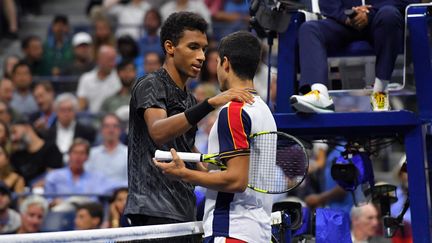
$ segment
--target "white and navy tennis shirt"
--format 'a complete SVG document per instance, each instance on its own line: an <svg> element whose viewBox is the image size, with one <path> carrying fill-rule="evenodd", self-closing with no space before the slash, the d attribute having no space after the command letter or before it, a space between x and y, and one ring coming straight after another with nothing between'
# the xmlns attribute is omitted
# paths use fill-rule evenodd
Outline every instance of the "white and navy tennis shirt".
<svg viewBox="0 0 432 243"><path fill-rule="evenodd" d="M220 192L208 189L206 194L206 198L204 216L204 229L205 237L229 237L234 238L248 242L270 242L271 238L271 227L270 222L272 203L272 196L264 193L259 193L247 188L245 192L241 193L230 193ZM225 159L241 155L249 154L249 135L255 133L265 131L276 131L276 125L272 114L267 105L255 92L255 101L252 105L238 102L231 102L222 107L220 111L217 119L210 131L208 153L220 153L221 157Z"/></svg>

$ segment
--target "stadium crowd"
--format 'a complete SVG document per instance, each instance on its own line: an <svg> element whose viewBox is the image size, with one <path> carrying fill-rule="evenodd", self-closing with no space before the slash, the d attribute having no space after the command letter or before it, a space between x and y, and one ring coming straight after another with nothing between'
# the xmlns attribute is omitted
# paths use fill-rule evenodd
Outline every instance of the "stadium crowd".
<svg viewBox="0 0 432 243"><path fill-rule="evenodd" d="M40 5L44 0L0 0L5 10L2 16L5 20L0 31L4 37L20 40L21 51L5 58L1 66L0 99L0 233L25 233L49 230L49 217L58 213L73 213L72 224L62 229L90 229L126 226L127 222L122 216L127 194L127 145L130 92L136 79L160 68L165 57L160 42L159 31L162 23L172 13L178 11L189 11L201 14L210 24L209 45L199 78L189 81L188 88L192 90L198 102L215 95L219 92L216 73L218 41L224 36L238 30L247 30L249 26L249 2L242 0L172 0L158 1L136 0L88 0L87 13L90 24L85 28L72 26L67 15L55 14L45 36L20 34L17 22L20 15L40 13ZM334 151L340 152L337 147L317 145L313 148L310 175L302 187L295 192L310 208L335 204L346 207L348 213L354 203L345 192L333 191L334 185L323 180L330 180L329 169ZM200 122L196 138L196 147L204 154L207 150L207 137L217 114L213 112ZM266 52L254 80L259 95L265 100L267 95ZM273 67L270 100L274 102L276 69ZM368 237L377 234L378 226L375 222ZM355 220L360 217L356 210ZM406 192L406 187L401 187L401 191Z"/></svg>

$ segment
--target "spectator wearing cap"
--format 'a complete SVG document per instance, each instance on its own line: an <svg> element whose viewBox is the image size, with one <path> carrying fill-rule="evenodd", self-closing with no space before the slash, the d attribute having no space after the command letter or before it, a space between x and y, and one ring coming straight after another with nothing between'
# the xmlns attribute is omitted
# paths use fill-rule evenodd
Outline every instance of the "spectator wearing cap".
<svg viewBox="0 0 432 243"><path fill-rule="evenodd" d="M55 168L59 168L63 166L62 155L55 144L47 142L38 136L28 120L23 119L15 122L11 127L12 150L11 161L12 166L18 173L24 177L25 183L28 186L34 186L34 187L42 185L43 181L43 175L49 170Z"/></svg>
<svg viewBox="0 0 432 243"><path fill-rule="evenodd" d="M34 233L39 232L45 217L48 212L48 204L47 200L42 197L38 195L32 195L23 200L20 206L21 224L20 228L15 232L19 234L24 233Z"/></svg>
<svg viewBox="0 0 432 243"><path fill-rule="evenodd" d="M21 224L21 218L18 212L10 208L11 202L12 202L11 193L7 185L4 183L0 181L0 234L5 234L12 233L17 231Z"/></svg>
<svg viewBox="0 0 432 243"><path fill-rule="evenodd" d="M74 58L72 62L63 69L62 75L81 75L86 72L90 71L94 68L95 64L94 59L94 54L91 36L85 32L80 32L75 34L72 40L73 52Z"/></svg>
<svg viewBox="0 0 432 243"><path fill-rule="evenodd" d="M71 42L69 35L69 22L67 16L62 15L55 16L51 25L50 32L46 41L43 48L44 51L43 56L43 60L48 72L42 75L60 75L62 69L70 63L73 59L73 54Z"/></svg>

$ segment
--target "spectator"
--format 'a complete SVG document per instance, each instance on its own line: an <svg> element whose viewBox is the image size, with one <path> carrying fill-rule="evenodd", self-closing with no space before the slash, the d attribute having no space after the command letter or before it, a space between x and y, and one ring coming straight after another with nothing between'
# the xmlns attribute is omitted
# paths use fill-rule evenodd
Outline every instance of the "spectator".
<svg viewBox="0 0 432 243"><path fill-rule="evenodd" d="M48 202L42 197L38 195L33 195L28 197L22 202L20 206L21 224L20 228L15 232L19 234L24 233L34 233L39 232L44 219L48 211Z"/></svg>
<svg viewBox="0 0 432 243"><path fill-rule="evenodd" d="M122 185L127 186L127 156L128 152L127 147L120 142L120 136L122 131L120 117L119 119L116 115L111 113L104 116L101 123L102 144L91 149L90 156L84 168L91 173L100 173L105 177L117 182Z"/></svg>
<svg viewBox="0 0 432 243"><path fill-rule="evenodd" d="M156 52L151 51L146 53L144 57L140 60L143 63L138 63L137 71L138 75L136 76L140 77L157 70L162 67L163 61L162 57Z"/></svg>
<svg viewBox="0 0 432 243"><path fill-rule="evenodd" d="M246 30L248 27L250 17L249 12L249 3L243 0L205 0L205 2L210 11L213 22L214 34L216 39L218 40L227 35L236 31L242 30Z"/></svg>
<svg viewBox="0 0 432 243"><path fill-rule="evenodd" d="M11 79L12 77L12 71L14 67L19 61L19 57L15 55L10 55L5 58L3 62L3 77L7 79Z"/></svg>
<svg viewBox="0 0 432 243"><path fill-rule="evenodd" d="M32 75L36 76L40 76L49 73L49 69L48 72L43 65L44 65L43 60L43 45L41 40L38 36L32 35L30 35L23 40L21 44L21 48L24 54L23 61L27 63L29 65Z"/></svg>
<svg viewBox="0 0 432 243"><path fill-rule="evenodd" d="M0 149L0 181L6 185L10 191L17 193L23 193L24 191L24 184L25 186L24 178L15 172L14 172L12 167L10 164L10 160L9 155L5 147L1 146Z"/></svg>
<svg viewBox="0 0 432 243"><path fill-rule="evenodd" d="M110 228L116 228L122 226L127 225L125 218L123 214L128 194L128 188L126 187L120 187L113 192L113 196L110 203L110 209L109 213L107 226Z"/></svg>
<svg viewBox="0 0 432 243"><path fill-rule="evenodd" d="M79 99L79 106L81 111L87 109L93 113L99 113L102 103L106 98L111 96L118 92L121 88L121 84L115 68L116 58L116 51L113 47L104 45L100 48L97 59L97 67L93 70L82 75L79 80L77 92L77 95Z"/></svg>
<svg viewBox="0 0 432 243"><path fill-rule="evenodd" d="M322 188L320 193L308 195L305 199L305 202L309 208L314 208L322 206L327 206L327 207L341 210L347 213L349 213L354 204L352 196L348 193L334 181L331 175L331 167L333 164L345 149L341 144L337 146L330 149L327 155L323 174L323 183L321 183Z"/></svg>
<svg viewBox="0 0 432 243"><path fill-rule="evenodd" d="M69 210L74 208L73 203L79 203L86 202L90 200L95 201L97 195L103 194L115 187L114 184L109 181L105 176L85 170L84 165L88 158L90 149L90 144L85 140L80 138L76 138L70 147L69 152L69 159L68 166L50 172L46 175L44 192L51 194L78 194L77 196L60 196L53 199L49 205L57 207L52 210ZM79 194L94 194L94 196L80 196Z"/></svg>
<svg viewBox="0 0 432 243"><path fill-rule="evenodd" d="M84 32L80 32L75 34L72 40L73 52L74 59L69 65L65 67L62 74L65 75L81 75L86 72L90 71L95 67L94 58L94 53L92 43L92 38L88 33Z"/></svg>
<svg viewBox="0 0 432 243"><path fill-rule="evenodd" d="M145 74L150 73L156 71L160 68L162 67L163 61L161 56L154 52L148 52L144 57L144 70Z"/></svg>
<svg viewBox="0 0 432 243"><path fill-rule="evenodd" d="M4 101L0 100L0 121L8 125L10 125L13 119L12 116L12 110Z"/></svg>
<svg viewBox="0 0 432 243"><path fill-rule="evenodd" d="M359 2L336 0L319 0L321 13L328 18L315 21L309 21L303 24L299 31L299 51L301 75L299 92L305 96L295 95L291 97L291 103L296 110L303 112L334 112L334 104L327 91L328 75L327 52L333 48L340 48L358 40L365 40L370 42L376 54L375 81L371 98L371 104L374 111L390 110L387 87L390 80L398 53L403 43L404 17L404 10L409 1L374 1L373 5L367 5L357 6ZM345 9L353 9L356 15L352 19L343 13ZM311 89L313 92L308 93Z"/></svg>
<svg viewBox="0 0 432 243"><path fill-rule="evenodd" d="M73 59L73 54L71 42L69 35L69 22L67 16L63 15L56 15L53 20L52 25L50 30L52 34L49 34L47 39L44 45L44 55L43 60L48 72L42 75L52 75L56 76L61 74L61 70L71 63Z"/></svg>
<svg viewBox="0 0 432 243"><path fill-rule="evenodd" d="M117 26L116 36L119 37L125 35L130 35L134 40L138 40L140 33L140 28L143 20L146 13L152 6L145 0L132 0L126 4L120 4L118 0L110 1L104 0L104 6L108 11L108 13L116 18L118 27Z"/></svg>
<svg viewBox="0 0 432 243"><path fill-rule="evenodd" d="M76 113L78 110L78 100L73 94L69 93L63 93L57 97L54 103L54 109L57 116L57 120L55 125L51 126L48 132L47 140L57 145L60 151L64 156L63 161L67 162L67 153L72 143L75 138L83 138L92 143L95 141L96 133L95 129L93 127L85 125L76 120Z"/></svg>
<svg viewBox="0 0 432 243"><path fill-rule="evenodd" d="M38 136L33 128L29 123L29 122L23 119L14 123L11 128L12 134L12 148L11 163L18 173L24 177L25 183L28 186L39 186L43 181L43 177L48 170L63 167L62 156L56 145L48 142Z"/></svg>
<svg viewBox="0 0 432 243"><path fill-rule="evenodd" d="M167 19L169 15L175 12L183 11L187 11L196 13L202 16L211 27L211 16L210 12L208 8L204 3L203 0L174 0L166 3L162 6L160 11L163 21ZM208 29L211 30L211 28Z"/></svg>
<svg viewBox="0 0 432 243"><path fill-rule="evenodd" d="M350 214L351 220L351 237L353 243L359 243L368 242L372 237L377 235L377 233L379 226L378 214L377 210L373 204L365 204L367 205L357 207L353 207Z"/></svg>
<svg viewBox="0 0 432 243"><path fill-rule="evenodd" d="M217 75L217 59L219 55L219 54L216 48L209 48L206 53L206 58L203 64L203 66L200 73L199 80L202 83L206 82L209 83L213 84L219 87Z"/></svg>
<svg viewBox="0 0 432 243"><path fill-rule="evenodd" d="M131 97L130 93L136 76L136 71L135 67L133 63L129 61L123 61L117 65L117 72L121 82L122 86L119 92L113 96L109 97L103 102L102 106L101 111L105 113L114 113L120 108L124 106L129 106L129 102Z"/></svg>
<svg viewBox="0 0 432 243"><path fill-rule="evenodd" d="M46 137L48 129L56 122L56 115L54 111L54 103L55 91L50 81L44 81L39 83L34 87L33 92L37 104L39 108L39 111L30 115L30 121L33 126L40 136Z"/></svg>
<svg viewBox="0 0 432 243"><path fill-rule="evenodd" d="M12 233L17 231L21 224L21 219L19 213L14 210L10 208L12 201L12 199L11 192L6 184L0 181L0 234L7 234Z"/></svg>
<svg viewBox="0 0 432 243"><path fill-rule="evenodd" d="M13 83L10 79L6 78L4 78L0 80L0 100L6 103L6 104L10 104L12 101L14 95L15 87Z"/></svg>
<svg viewBox="0 0 432 243"><path fill-rule="evenodd" d="M99 17L94 19L93 24L94 22L94 34L93 38L94 44L94 56L97 56L99 50L101 46L106 45L113 46L113 48L116 44L116 40L113 33L111 24L107 18L103 17Z"/></svg>
<svg viewBox="0 0 432 243"><path fill-rule="evenodd" d="M138 46L136 42L132 37L128 35L125 35L118 38L117 43L117 49L119 53L120 57L120 60L131 61L135 61L139 54L139 50Z"/></svg>
<svg viewBox="0 0 432 243"><path fill-rule="evenodd" d="M76 213L75 220L75 229L78 230L85 230L96 229L100 228L101 225L103 221L104 215L102 204L94 202L90 202L92 203L86 203L78 206Z"/></svg>
<svg viewBox="0 0 432 243"><path fill-rule="evenodd" d="M38 110L36 102L31 92L32 76L29 65L24 62L20 61L19 63L14 66L12 73L12 81L16 89L13 95L13 97L9 105L15 110L24 116L28 116Z"/></svg>
<svg viewBox="0 0 432 243"><path fill-rule="evenodd" d="M3 147L7 153L9 153L11 144L10 143L10 133L8 124L3 121L0 120L0 147ZM2 112L1 109L0 112Z"/></svg>
<svg viewBox="0 0 432 243"><path fill-rule="evenodd" d="M2 8L4 9L4 13L6 17L8 24L8 31L7 31L5 36L13 39L17 39L18 37L18 26L17 9L14 0L3 0L0 4L3 4Z"/></svg>
<svg viewBox="0 0 432 243"><path fill-rule="evenodd" d="M145 56L149 52L155 52L159 54L159 56L165 56L161 46L160 41L159 30L162 23L162 17L157 9L150 9L146 14L143 21L144 33L138 42L139 44L141 56Z"/></svg>

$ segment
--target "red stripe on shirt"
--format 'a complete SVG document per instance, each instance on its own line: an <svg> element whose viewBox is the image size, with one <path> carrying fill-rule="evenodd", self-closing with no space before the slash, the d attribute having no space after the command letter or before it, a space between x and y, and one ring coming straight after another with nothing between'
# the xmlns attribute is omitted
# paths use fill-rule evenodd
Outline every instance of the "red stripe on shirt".
<svg viewBox="0 0 432 243"><path fill-rule="evenodd" d="M225 242L228 243L247 243L245 241L233 238L226 238Z"/></svg>
<svg viewBox="0 0 432 243"><path fill-rule="evenodd" d="M249 146L246 134L244 130L242 118L242 109L245 103L241 102L231 102L228 108L228 119L229 127L233 141L234 147L234 149L244 149L249 148Z"/></svg>

